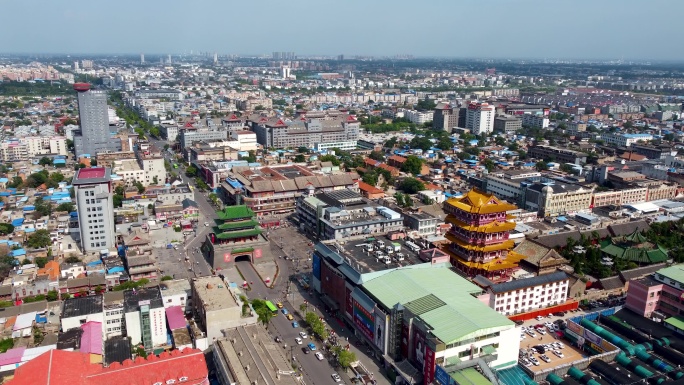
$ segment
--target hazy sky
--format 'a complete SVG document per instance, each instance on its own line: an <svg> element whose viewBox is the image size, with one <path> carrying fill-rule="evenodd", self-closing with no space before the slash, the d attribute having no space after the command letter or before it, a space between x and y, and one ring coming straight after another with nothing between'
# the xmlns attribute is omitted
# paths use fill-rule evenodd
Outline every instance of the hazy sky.
<svg viewBox="0 0 684 385"><path fill-rule="evenodd" d="M159 54L207 51L223 54L263 54L275 51L293 51L300 55L312 54L333 55L386 55L407 54L419 56L510 58L576 58L670 60L684 60L680 45L680 19L684 11L684 0L392 0L288 0L123 0L111 1L89 0L0 0L3 17L0 26L0 53L134 53Z"/></svg>

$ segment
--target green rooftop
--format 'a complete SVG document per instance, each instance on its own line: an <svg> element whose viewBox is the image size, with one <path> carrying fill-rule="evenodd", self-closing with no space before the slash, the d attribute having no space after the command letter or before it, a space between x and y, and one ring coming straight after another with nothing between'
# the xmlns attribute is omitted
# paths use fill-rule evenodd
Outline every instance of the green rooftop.
<svg viewBox="0 0 684 385"><path fill-rule="evenodd" d="M672 326L681 331L684 331L684 317L677 316L673 316L664 320L664 322Z"/></svg>
<svg viewBox="0 0 684 385"><path fill-rule="evenodd" d="M216 238L221 239L232 239L244 237L255 236L261 234L261 230L257 229L250 229L250 230L221 233L216 235Z"/></svg>
<svg viewBox="0 0 684 385"><path fill-rule="evenodd" d="M684 264L678 264L659 270L655 273L675 281L684 284Z"/></svg>
<svg viewBox="0 0 684 385"><path fill-rule="evenodd" d="M244 205L239 205L237 206L233 206L227 207L222 210L217 212L218 216L220 220L231 220L247 218L254 218L254 212L248 207Z"/></svg>
<svg viewBox="0 0 684 385"><path fill-rule="evenodd" d="M490 381L473 367L469 367L449 374L453 378L457 384L487 385L493 385Z"/></svg>
<svg viewBox="0 0 684 385"><path fill-rule="evenodd" d="M244 228L253 228L259 225L258 221L251 219L247 220L230 222L226 222L218 226L218 229L223 230L230 230Z"/></svg>
<svg viewBox="0 0 684 385"><path fill-rule="evenodd" d="M408 309L416 312L420 318L432 328L432 333L443 342L447 344L474 337L476 335L493 333L499 330L514 327L513 322L471 295L480 293L482 289L463 278L444 265L425 268L416 266L391 270L363 282L364 289L387 308L391 308L399 302Z"/></svg>

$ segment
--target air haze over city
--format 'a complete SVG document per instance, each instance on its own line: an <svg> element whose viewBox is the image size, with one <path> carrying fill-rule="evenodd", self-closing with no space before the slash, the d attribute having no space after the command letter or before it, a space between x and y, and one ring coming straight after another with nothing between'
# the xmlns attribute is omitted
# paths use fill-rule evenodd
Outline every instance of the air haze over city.
<svg viewBox="0 0 684 385"><path fill-rule="evenodd" d="M4 15L30 15L30 28L26 28L26 18L6 17L3 27L6 38L0 44L0 52L21 53L64 53L115 54L144 52L150 54L177 54L203 51L224 54L256 55L277 51L294 51L308 55L363 55L390 56L408 54L421 57L602 59L655 60L680 60L681 56L676 48L676 26L684 9L684 3L672 0L578 1L511 0L473 1L436 1L421 6L406 0L368 2L359 0L331 3L310 0L237 2L202 0L189 5L183 2L123 0L113 7L86 0L58 0L49 2L30 0L3 4ZM645 10L662 10L655 21L638 21Z"/></svg>
<svg viewBox="0 0 684 385"><path fill-rule="evenodd" d="M78 0L27 1L3 3L3 38L0 42L0 383L14 385L326 385L575 385L682 385L684 356L684 67L675 38L684 3L673 1L571 1L512 0L407 2L322 2L120 1L115 4Z"/></svg>

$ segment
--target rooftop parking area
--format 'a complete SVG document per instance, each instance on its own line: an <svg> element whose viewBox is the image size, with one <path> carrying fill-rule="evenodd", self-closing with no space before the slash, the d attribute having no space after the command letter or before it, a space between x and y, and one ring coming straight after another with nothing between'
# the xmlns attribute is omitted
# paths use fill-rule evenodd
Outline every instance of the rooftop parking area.
<svg viewBox="0 0 684 385"><path fill-rule="evenodd" d="M376 236L363 239L346 242L341 249L343 257L348 258L353 266L360 268L362 272L366 272L379 271L387 269L416 264L425 263L419 258L417 253L406 247L404 240L390 240L384 236ZM392 247L392 252L388 253L388 247ZM399 249L397 252L395 243L399 245ZM368 250L372 244L373 251ZM404 259L398 257L400 253Z"/></svg>
<svg viewBox="0 0 684 385"><path fill-rule="evenodd" d="M549 332L548 327L543 327L545 334L541 334L535 330L533 332L535 336L524 333L526 337L522 339L520 345L521 351L527 353L527 357L534 357L540 365L531 364L525 365L521 357L518 363L527 367L534 372L540 372L550 368L572 363L588 356L576 347L571 345L569 341L560 338L556 332ZM550 345L558 342L562 343L562 347L547 351L543 354L534 350L533 347L539 345ZM550 321L546 319L542 321L536 321L535 326ZM549 358L549 362L545 362L540 356L544 355ZM563 357L560 357L553 353L553 350L559 351Z"/></svg>

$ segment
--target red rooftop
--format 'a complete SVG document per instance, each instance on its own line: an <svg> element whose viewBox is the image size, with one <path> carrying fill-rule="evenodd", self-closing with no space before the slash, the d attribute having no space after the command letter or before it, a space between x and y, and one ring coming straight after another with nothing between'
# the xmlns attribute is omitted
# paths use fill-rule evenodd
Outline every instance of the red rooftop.
<svg viewBox="0 0 684 385"><path fill-rule="evenodd" d="M106 173L106 171L104 167L101 167L97 168L86 168L80 169L78 173L76 178L80 180L85 179L89 179L104 178Z"/></svg>

